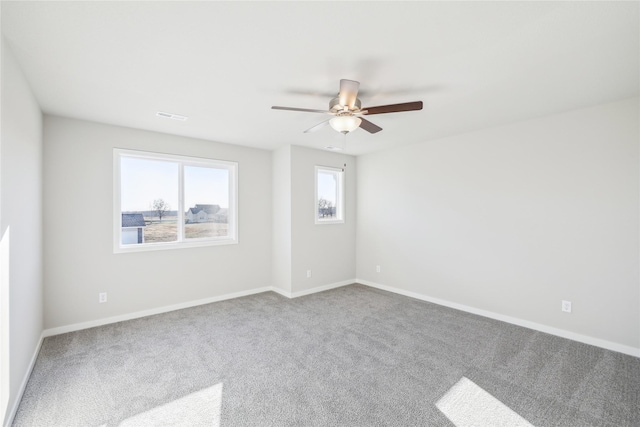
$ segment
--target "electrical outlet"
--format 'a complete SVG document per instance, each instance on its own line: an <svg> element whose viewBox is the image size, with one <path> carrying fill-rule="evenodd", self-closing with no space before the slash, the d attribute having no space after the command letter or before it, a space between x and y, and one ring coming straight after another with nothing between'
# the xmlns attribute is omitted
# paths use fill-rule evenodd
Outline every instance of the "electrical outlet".
<svg viewBox="0 0 640 427"><path fill-rule="evenodd" d="M99 303L106 303L107 301L107 294L106 292L104 293L99 293Z"/></svg>
<svg viewBox="0 0 640 427"><path fill-rule="evenodd" d="M380 273L381 272L381 268L380 265L376 265L376 273Z"/></svg>
<svg viewBox="0 0 640 427"><path fill-rule="evenodd" d="M571 313L572 309L572 305L571 301L562 300L562 303L561 308L563 312Z"/></svg>
<svg viewBox="0 0 640 427"><path fill-rule="evenodd" d="M312 276L312 270L307 270L307 278L311 278Z"/></svg>

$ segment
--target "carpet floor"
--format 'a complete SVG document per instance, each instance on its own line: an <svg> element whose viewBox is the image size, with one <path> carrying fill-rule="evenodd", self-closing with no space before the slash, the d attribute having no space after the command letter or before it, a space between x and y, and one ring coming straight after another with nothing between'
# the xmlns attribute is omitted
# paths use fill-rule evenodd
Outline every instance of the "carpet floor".
<svg viewBox="0 0 640 427"><path fill-rule="evenodd" d="M291 300L270 292L45 338L14 421L14 426L153 426L157 425L216 426L418 426L511 425L558 426L640 426L640 359L460 311L356 284Z"/></svg>

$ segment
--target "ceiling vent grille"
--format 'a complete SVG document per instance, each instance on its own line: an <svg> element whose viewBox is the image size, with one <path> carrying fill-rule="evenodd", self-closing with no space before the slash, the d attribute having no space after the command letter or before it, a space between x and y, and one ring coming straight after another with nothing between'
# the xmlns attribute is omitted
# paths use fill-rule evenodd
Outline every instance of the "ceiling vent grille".
<svg viewBox="0 0 640 427"><path fill-rule="evenodd" d="M156 115L160 117L168 118L181 121L185 121L189 118L188 117L176 114L169 113L165 112L157 112Z"/></svg>

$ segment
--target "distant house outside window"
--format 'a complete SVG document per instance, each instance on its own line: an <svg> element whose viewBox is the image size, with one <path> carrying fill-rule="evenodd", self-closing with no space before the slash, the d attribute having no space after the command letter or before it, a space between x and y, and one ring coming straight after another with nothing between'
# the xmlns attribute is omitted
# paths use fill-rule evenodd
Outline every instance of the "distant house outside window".
<svg viewBox="0 0 640 427"><path fill-rule="evenodd" d="M344 173L343 169L320 166L316 166L315 171L316 175L315 208L315 224L344 223Z"/></svg>
<svg viewBox="0 0 640 427"><path fill-rule="evenodd" d="M119 149L114 149L114 252L125 252L237 243L237 162Z"/></svg>

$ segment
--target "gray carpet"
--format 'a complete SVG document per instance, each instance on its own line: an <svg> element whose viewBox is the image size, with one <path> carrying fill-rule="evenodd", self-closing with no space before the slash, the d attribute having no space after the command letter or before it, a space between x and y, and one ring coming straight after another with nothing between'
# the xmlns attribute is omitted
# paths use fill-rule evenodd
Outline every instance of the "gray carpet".
<svg viewBox="0 0 640 427"><path fill-rule="evenodd" d="M295 426L454 426L437 405L460 415L478 412L456 406L475 403L469 393L495 400L533 426L640 426L640 359L360 285L353 285L291 300L270 292L46 338L16 416L15 426L137 426L148 425Z"/></svg>

